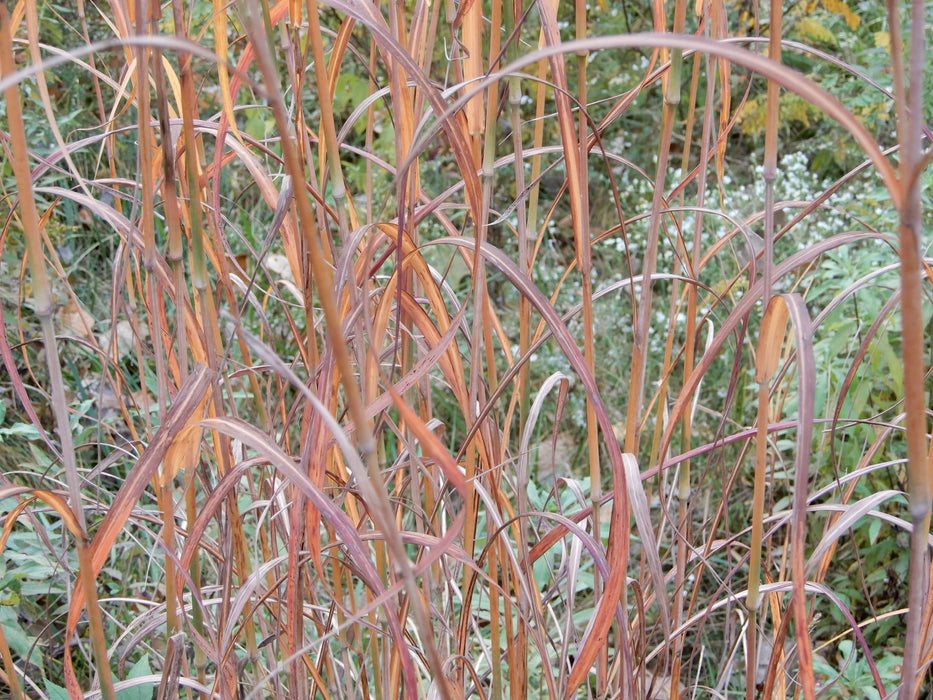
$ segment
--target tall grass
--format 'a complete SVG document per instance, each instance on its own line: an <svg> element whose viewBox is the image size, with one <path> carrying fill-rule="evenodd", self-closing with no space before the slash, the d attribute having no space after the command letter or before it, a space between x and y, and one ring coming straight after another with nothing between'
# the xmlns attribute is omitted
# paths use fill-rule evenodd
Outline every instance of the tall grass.
<svg viewBox="0 0 933 700"><path fill-rule="evenodd" d="M2 676L14 696L430 698L919 697L932 658L930 581L931 451L926 413L930 268L923 243L923 185L930 156L924 87L926 4L887 2L887 73L788 39L780 1L745 12L720 0L612 8L575 3L285 1L78 4L76 9L0 1L5 216L2 245L4 452L3 607L20 609L0 618ZM786 155L797 153L782 104L820 116L819 134L847 152L835 180L798 196ZM864 125L851 106L796 69L804 63L838 71L893 111L897 139ZM763 152L738 127L763 104ZM839 27L855 15L842 3L825 3L822 22ZM45 589L22 558L47 562Z"/></svg>

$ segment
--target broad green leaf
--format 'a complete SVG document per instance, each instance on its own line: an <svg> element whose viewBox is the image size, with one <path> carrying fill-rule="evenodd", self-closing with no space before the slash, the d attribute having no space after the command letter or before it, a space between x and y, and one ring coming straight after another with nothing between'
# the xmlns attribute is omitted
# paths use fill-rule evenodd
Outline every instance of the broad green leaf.
<svg viewBox="0 0 933 700"><path fill-rule="evenodd" d="M117 700L151 700L153 696L153 691L152 687L145 685L133 686L135 687L121 689L116 694ZM149 664L148 654L144 654L133 666L127 675L127 680L138 678L153 674Z"/></svg>
<svg viewBox="0 0 933 700"><path fill-rule="evenodd" d="M45 683L46 690L49 700L70 700L70 697L65 688L56 685L47 680Z"/></svg>

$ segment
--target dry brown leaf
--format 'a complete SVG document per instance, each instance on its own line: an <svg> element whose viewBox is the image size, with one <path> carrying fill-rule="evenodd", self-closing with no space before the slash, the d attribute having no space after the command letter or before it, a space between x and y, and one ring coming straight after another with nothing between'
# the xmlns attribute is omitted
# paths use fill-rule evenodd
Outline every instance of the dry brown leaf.
<svg viewBox="0 0 933 700"><path fill-rule="evenodd" d="M204 409L210 392L206 392L198 405L189 417L186 424L178 433L167 448L161 472L161 483L164 487L173 480L179 471L191 469L196 465L199 457L201 440L203 429L200 424L204 414Z"/></svg>
<svg viewBox="0 0 933 700"><path fill-rule="evenodd" d="M93 317L88 311L84 309L76 299L72 297L62 306L58 310L56 314L58 322L62 324L65 328L82 338L93 342L94 338L92 331L95 321Z"/></svg>
<svg viewBox="0 0 933 700"><path fill-rule="evenodd" d="M780 297L773 297L762 321L759 341L756 374L756 381L760 383L770 380L776 371L779 363L783 346L789 312L786 302Z"/></svg>

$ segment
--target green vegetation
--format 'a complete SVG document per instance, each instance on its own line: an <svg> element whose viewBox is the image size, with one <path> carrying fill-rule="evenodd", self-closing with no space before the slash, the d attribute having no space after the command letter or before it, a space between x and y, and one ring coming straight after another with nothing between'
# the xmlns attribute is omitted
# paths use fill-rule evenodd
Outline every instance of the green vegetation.
<svg viewBox="0 0 933 700"><path fill-rule="evenodd" d="M933 85L925 41L933 6L825 0L764 6L717 1L652 3L325 2L17 3L0 2L0 222L0 678L14 698L632 698L916 698L929 691L931 471L927 411L933 353L932 269L927 254Z"/></svg>

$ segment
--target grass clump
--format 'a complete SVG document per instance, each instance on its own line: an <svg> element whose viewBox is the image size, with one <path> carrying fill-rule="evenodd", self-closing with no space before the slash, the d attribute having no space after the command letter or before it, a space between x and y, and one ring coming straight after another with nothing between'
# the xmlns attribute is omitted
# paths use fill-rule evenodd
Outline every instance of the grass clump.
<svg viewBox="0 0 933 700"><path fill-rule="evenodd" d="M108 6L0 3L0 180L7 209L0 238L1 382L0 674L13 696L445 698L918 697L929 665L929 440L926 413L930 276L922 235L928 212L929 106L923 4L875 3L870 23L841 1L741 10L714 0L695 5L447 3L158 3L112 2Z"/></svg>

